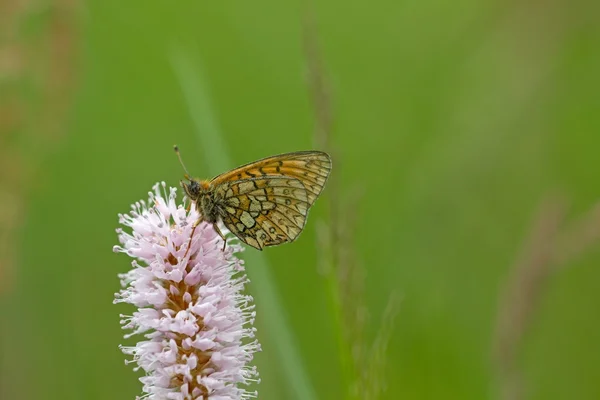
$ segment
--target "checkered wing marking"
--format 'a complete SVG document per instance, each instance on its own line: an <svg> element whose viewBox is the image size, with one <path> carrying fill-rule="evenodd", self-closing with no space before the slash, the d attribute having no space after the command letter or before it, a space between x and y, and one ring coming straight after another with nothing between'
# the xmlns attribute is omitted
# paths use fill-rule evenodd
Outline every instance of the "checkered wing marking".
<svg viewBox="0 0 600 400"><path fill-rule="evenodd" d="M289 177L273 176L247 179L231 182L225 182L216 189L217 196L222 199L219 206L224 210L221 214L224 225L241 240L247 244L260 250L264 247L293 241L297 238L304 227L310 204L308 198L308 192L301 181Z"/></svg>
<svg viewBox="0 0 600 400"><path fill-rule="evenodd" d="M302 151L283 154L266 158L237 168L229 172L220 175L216 177L210 182L213 187L216 187L227 182L240 181L253 178L283 176L299 180L306 189L307 200L309 205L313 204L323 189L331 169L331 157L326 153L318 151Z"/></svg>

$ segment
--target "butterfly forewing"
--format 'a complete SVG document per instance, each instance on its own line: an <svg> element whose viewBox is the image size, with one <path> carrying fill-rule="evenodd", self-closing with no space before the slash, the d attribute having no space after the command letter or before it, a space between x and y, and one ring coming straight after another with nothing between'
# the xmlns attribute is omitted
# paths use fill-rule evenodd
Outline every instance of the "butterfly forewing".
<svg viewBox="0 0 600 400"><path fill-rule="evenodd" d="M297 179L306 190L308 204L312 205L322 190L325 184L331 168L331 159L327 153L316 151L304 151L298 152L288 153L266 158L240 167L216 177L210 183L215 187L226 182L243 181L255 178L265 177L284 176Z"/></svg>

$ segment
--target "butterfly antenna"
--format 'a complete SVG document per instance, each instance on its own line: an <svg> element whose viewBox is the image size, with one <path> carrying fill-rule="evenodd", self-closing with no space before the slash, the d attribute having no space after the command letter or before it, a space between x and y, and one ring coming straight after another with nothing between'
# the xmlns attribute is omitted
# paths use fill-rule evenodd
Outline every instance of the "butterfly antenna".
<svg viewBox="0 0 600 400"><path fill-rule="evenodd" d="M178 157L179 161L185 172L185 178L188 179L189 179L190 176L188 171L185 166L182 159L179 148L177 145L174 145L174 150Z"/></svg>

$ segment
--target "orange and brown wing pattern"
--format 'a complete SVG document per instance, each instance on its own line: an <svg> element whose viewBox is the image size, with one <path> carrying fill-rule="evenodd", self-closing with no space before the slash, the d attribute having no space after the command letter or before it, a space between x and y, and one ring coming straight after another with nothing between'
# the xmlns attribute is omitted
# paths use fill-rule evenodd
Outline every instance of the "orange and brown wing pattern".
<svg viewBox="0 0 600 400"><path fill-rule="evenodd" d="M293 152L270 157L250 163L218 176L210 181L210 185L215 188L227 182L248 180L254 178L283 176L296 179L306 188L308 205L312 205L323 189L331 169L331 157L326 153L318 151L302 151L300 152Z"/></svg>
<svg viewBox="0 0 600 400"><path fill-rule="evenodd" d="M309 193L302 182L297 179L284 176L265 176L230 182L225 182L215 188L215 195L220 198L219 207L223 210L222 219L225 226L242 241L260 250L264 247L293 241L298 237L304 227L310 205L308 198Z"/></svg>

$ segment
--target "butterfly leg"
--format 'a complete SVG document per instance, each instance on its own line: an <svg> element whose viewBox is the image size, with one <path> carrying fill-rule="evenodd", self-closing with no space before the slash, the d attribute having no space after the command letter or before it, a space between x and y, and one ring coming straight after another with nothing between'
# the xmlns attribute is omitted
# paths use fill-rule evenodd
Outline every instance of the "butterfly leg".
<svg viewBox="0 0 600 400"><path fill-rule="evenodd" d="M226 238L219 228L216 222L215 224L214 222L213 226L215 230L223 240L224 242L222 250L224 252L226 248Z"/></svg>
<svg viewBox="0 0 600 400"><path fill-rule="evenodd" d="M188 246L184 255L184 259L186 257L189 252L191 247L192 241L195 231L197 227L202 221L202 220L200 217L193 225L191 234L188 242Z"/></svg>

